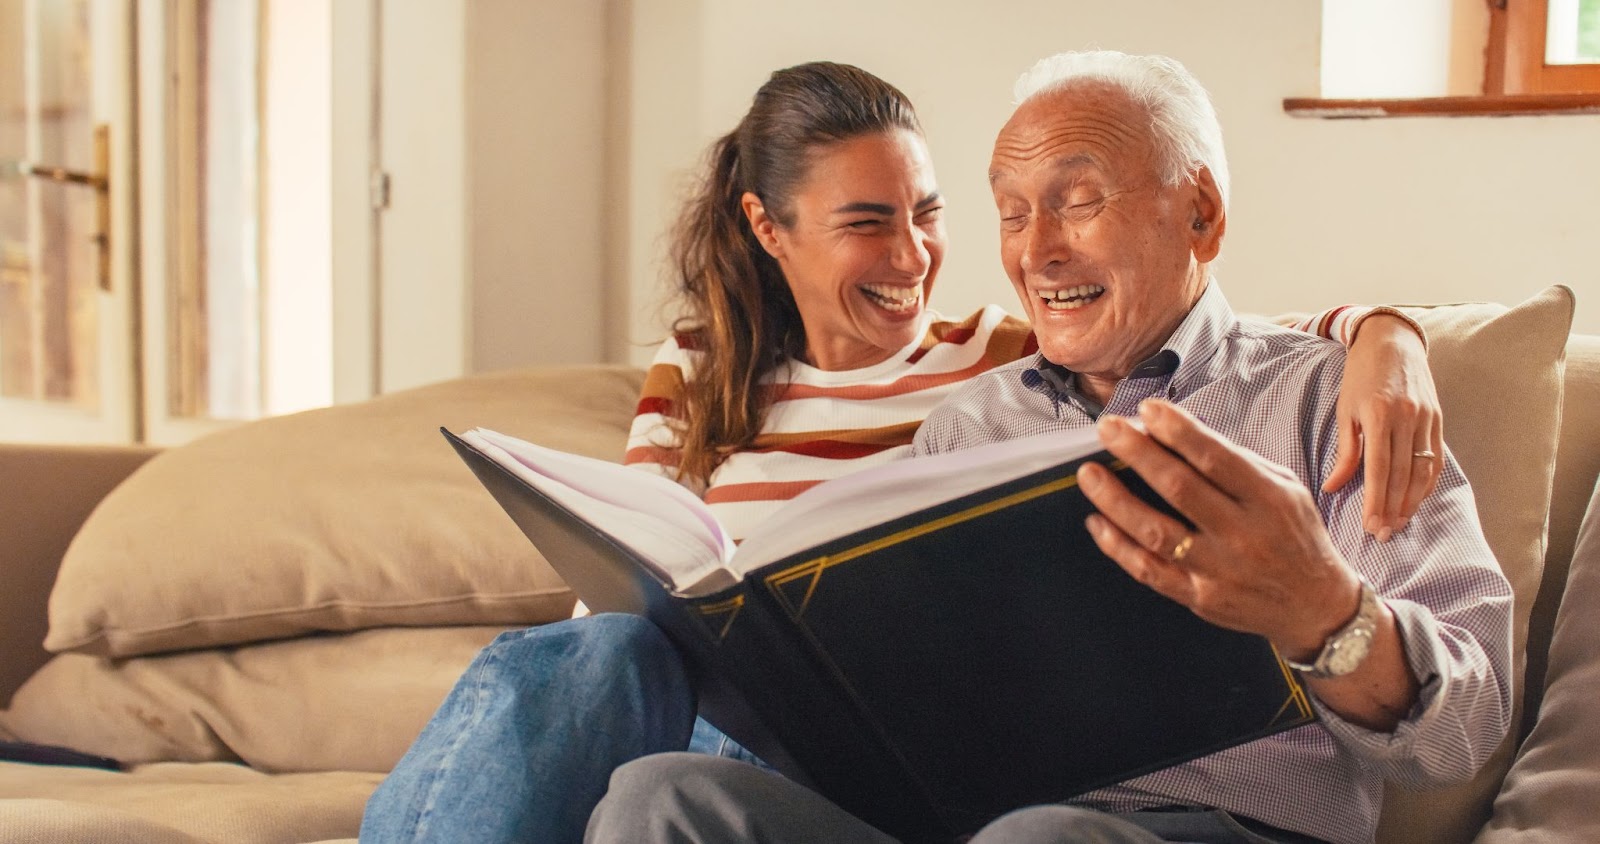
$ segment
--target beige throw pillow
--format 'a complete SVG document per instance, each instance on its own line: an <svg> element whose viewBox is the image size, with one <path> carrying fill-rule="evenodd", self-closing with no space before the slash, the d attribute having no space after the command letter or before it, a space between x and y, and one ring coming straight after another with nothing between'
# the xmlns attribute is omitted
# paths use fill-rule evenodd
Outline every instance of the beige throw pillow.
<svg viewBox="0 0 1600 844"><path fill-rule="evenodd" d="M391 771L475 655L504 629L496 627L374 629L348 634L312 636L250 646L116 660L80 654L57 655L19 689L10 708L0 713L0 727L33 742L65 746L132 764L166 761L241 761L260 771Z"/></svg>
<svg viewBox="0 0 1600 844"><path fill-rule="evenodd" d="M620 460L643 374L627 367L556 367L469 377L345 405L246 424L164 452L139 468L93 511L66 553L50 602L49 650L125 656L238 644L323 631L348 631L380 626L525 625L567 617L575 599L437 431L485 426L564 450Z"/></svg>
<svg viewBox="0 0 1600 844"><path fill-rule="evenodd" d="M1600 710L1600 628L1594 621L1600 614L1600 490L1597 486L1575 549L1550 648L1546 687L1537 722L1506 779L1489 824L1476 840L1477 844L1588 844L1600 840L1600 817L1595 810L1595 796L1600 793Z"/></svg>
<svg viewBox="0 0 1600 844"><path fill-rule="evenodd" d="M1430 360L1443 407L1445 441L1473 486L1484 534L1514 590L1515 692L1520 703L1523 654L1530 612L1540 584L1559 423L1562 366L1574 305L1571 290L1554 285L1513 308L1485 303L1410 307L1404 309L1424 326L1430 342ZM1460 787L1420 794L1392 788L1386 794L1378 840L1387 844L1428 844L1468 841L1488 817L1492 802L1510 762L1515 743L1514 734L1475 779Z"/></svg>

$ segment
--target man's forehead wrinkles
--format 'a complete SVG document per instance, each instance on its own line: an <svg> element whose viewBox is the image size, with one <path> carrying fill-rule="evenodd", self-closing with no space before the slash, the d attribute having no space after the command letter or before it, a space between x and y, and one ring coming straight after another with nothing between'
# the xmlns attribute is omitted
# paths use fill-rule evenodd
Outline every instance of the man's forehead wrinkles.
<svg viewBox="0 0 1600 844"><path fill-rule="evenodd" d="M1100 150L1110 151L1136 144L1138 139L1125 122L1107 119L1079 118L1066 121L1054 121L1042 126L1036 124L1021 131L1007 132L996 140L995 155L1022 159L1029 159L1050 156L1054 148L1081 145Z"/></svg>

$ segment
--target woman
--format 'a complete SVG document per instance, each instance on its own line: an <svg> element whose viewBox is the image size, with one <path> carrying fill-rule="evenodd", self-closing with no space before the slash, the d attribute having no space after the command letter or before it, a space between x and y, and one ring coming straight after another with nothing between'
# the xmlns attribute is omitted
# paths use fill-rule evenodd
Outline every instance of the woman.
<svg viewBox="0 0 1600 844"><path fill-rule="evenodd" d="M854 67L817 62L779 71L761 88L739 126L712 148L706 180L676 227L673 254L685 313L649 370L625 461L673 477L704 497L736 538L780 504L816 482L904 455L923 416L952 388L972 375L1035 351L1027 326L992 305L961 321L945 320L925 307L945 251L942 205L916 113L900 91ZM693 691L678 655L651 624L633 616L602 615L505 634L480 653L418 740L368 804L363 841L478 840L578 841L614 767L641 755L686 748L750 757L695 716ZM1350 363L1351 417L1359 420L1366 407L1388 408L1394 390L1363 387L1400 376L1423 386L1398 396L1424 408L1396 423L1406 433L1437 418L1419 338L1400 320L1378 319L1363 330ZM1335 337L1351 334L1364 312L1345 311L1313 322ZM1410 495L1399 495L1395 511L1415 509ZM1399 484L1413 488L1409 469Z"/></svg>

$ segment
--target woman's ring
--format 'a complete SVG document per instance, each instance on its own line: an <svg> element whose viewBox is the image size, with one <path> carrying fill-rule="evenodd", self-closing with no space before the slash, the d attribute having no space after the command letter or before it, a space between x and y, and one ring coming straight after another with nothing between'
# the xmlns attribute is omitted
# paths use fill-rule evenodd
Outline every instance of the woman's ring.
<svg viewBox="0 0 1600 844"><path fill-rule="evenodd" d="M1413 457L1417 459L1434 460L1437 456L1432 450L1418 450L1413 453Z"/></svg>
<svg viewBox="0 0 1600 844"><path fill-rule="evenodd" d="M1175 562L1183 560L1190 550L1193 544L1193 534L1186 534L1175 546L1169 555L1171 560Z"/></svg>

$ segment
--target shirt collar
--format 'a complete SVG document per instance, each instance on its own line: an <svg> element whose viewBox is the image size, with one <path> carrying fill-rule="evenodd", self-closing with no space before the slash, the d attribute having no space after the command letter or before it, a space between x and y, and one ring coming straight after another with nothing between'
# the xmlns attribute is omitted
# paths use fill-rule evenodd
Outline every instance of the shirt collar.
<svg viewBox="0 0 1600 844"><path fill-rule="evenodd" d="M1125 380L1171 376L1168 393L1174 400L1186 397L1198 384L1207 381L1207 370L1223 340L1236 323L1236 317L1217 283L1212 278L1194 305L1157 353L1139 363ZM1036 389L1045 385L1059 397L1066 399L1093 417L1097 417L1104 408L1075 389L1075 374L1066 367L1054 364L1038 353L1030 367L1024 369L1021 374L1023 385Z"/></svg>

